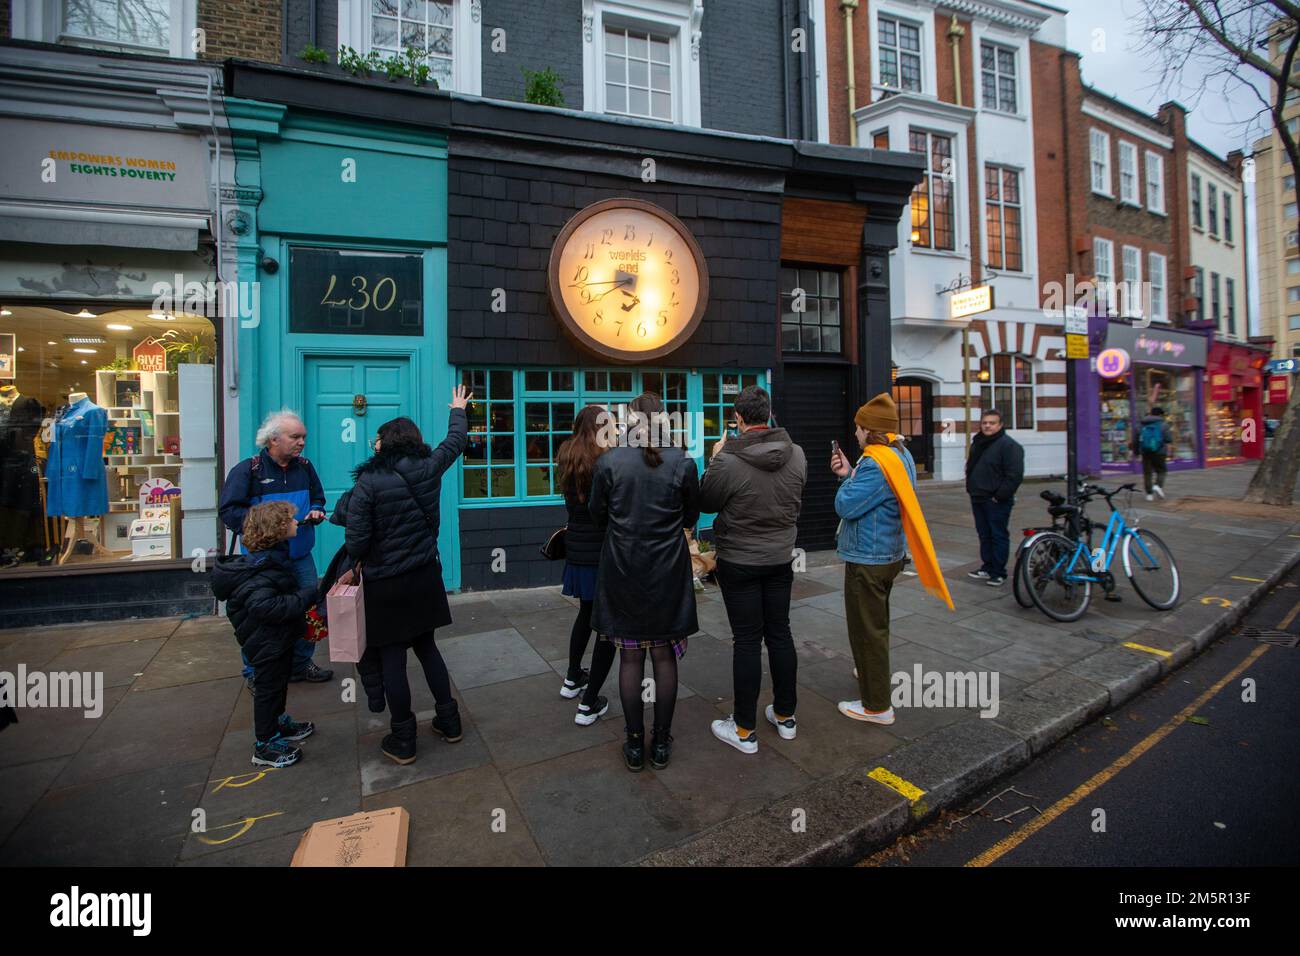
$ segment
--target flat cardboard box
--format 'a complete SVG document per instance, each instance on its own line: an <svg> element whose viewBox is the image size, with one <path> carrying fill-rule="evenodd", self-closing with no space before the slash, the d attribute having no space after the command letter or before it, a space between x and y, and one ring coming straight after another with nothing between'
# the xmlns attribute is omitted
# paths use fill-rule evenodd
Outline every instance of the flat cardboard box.
<svg viewBox="0 0 1300 956"><path fill-rule="evenodd" d="M410 818L408 812L401 806L317 822L302 837L291 862L291 867L405 867Z"/></svg>

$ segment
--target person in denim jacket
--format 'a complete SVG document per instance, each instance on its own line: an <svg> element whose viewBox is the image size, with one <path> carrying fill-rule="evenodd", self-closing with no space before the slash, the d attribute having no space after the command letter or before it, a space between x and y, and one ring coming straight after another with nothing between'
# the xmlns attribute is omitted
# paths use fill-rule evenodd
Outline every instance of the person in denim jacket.
<svg viewBox="0 0 1300 956"><path fill-rule="evenodd" d="M838 703L838 710L854 720L891 725L895 719L890 703L889 624L889 598L893 583L903 567L906 544L900 504L878 463L864 456L854 466L838 448L831 461L832 470L843 479L836 495L835 508L841 520L837 535L837 554L845 563L844 596L849 637L862 699ZM888 394L882 393L860 408L855 416L856 436L863 449L872 444L885 445L902 460L909 481L915 487L915 462L897 435L899 422L896 406Z"/></svg>

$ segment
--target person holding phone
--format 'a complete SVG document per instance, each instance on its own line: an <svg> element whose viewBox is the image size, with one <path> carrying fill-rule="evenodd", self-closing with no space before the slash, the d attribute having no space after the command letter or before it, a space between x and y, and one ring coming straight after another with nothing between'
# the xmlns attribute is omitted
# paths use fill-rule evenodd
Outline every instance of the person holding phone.
<svg viewBox="0 0 1300 956"><path fill-rule="evenodd" d="M767 646L774 698L763 715L784 740L795 738L797 659L789 619L793 575L792 560L807 471L806 455L782 427L770 427L771 405L769 393L757 386L748 386L737 396L734 407L736 435L717 442L700 485L701 510L718 513L713 527L717 562L717 575L732 632L734 703L732 716L711 722L713 736L744 754L757 753L757 703L761 682L762 647Z"/></svg>

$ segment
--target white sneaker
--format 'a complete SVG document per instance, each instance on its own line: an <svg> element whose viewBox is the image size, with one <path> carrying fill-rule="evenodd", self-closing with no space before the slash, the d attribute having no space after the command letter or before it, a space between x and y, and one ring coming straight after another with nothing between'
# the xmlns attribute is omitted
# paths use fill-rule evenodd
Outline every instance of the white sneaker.
<svg viewBox="0 0 1300 956"><path fill-rule="evenodd" d="M1161 499L1165 499L1166 495L1161 486L1159 485L1153 485L1153 490Z"/></svg>
<svg viewBox="0 0 1300 956"><path fill-rule="evenodd" d="M885 725L892 725L895 721L895 716L892 707L888 708L884 712L874 713L866 710L861 700L840 701L836 707L841 713L855 720Z"/></svg>
<svg viewBox="0 0 1300 956"><path fill-rule="evenodd" d="M597 697L595 705L590 708L580 702L575 715L575 724L582 726L588 726L594 723L609 710L609 700L602 695Z"/></svg>
<svg viewBox="0 0 1300 956"><path fill-rule="evenodd" d="M755 733L751 733L748 738L743 739L739 736L733 715L725 719L713 720L711 726L714 736L745 754L753 754L757 752L758 744Z"/></svg>
<svg viewBox="0 0 1300 956"><path fill-rule="evenodd" d="M773 705L768 705L765 710L765 717L775 727L782 738L788 740L795 739L797 731L796 719L793 716L781 721L777 720Z"/></svg>
<svg viewBox="0 0 1300 956"><path fill-rule="evenodd" d="M1154 500L1154 496L1151 494L1146 494L1145 496L1145 500L1149 502Z"/></svg>

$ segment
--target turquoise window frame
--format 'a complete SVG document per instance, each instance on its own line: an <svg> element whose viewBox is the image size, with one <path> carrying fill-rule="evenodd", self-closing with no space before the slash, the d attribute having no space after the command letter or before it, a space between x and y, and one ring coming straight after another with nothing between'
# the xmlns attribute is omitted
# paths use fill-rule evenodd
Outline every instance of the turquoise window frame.
<svg viewBox="0 0 1300 956"><path fill-rule="evenodd" d="M663 374L684 374L686 378L685 399L666 400L667 411L683 410L689 413L703 413L702 454L694 458L701 475L709 453L720 437L727 410L748 377L771 392L771 371L767 369L692 369L665 367L637 368L609 367L511 368L489 365L464 365L456 368L455 380L460 383L468 372L486 372L491 383L492 372L511 374L514 409L514 444L515 494L508 496L473 498L465 496L465 471L485 467L465 464L464 456L457 462L456 485L459 508L466 509L509 507L554 506L563 503L563 495L554 492L543 496L526 495L529 464L526 459L528 434L525 406L528 402L572 403L575 411L588 404L615 404L629 402L646 389L647 377ZM631 388L626 390L586 389L587 372L631 374ZM545 389L527 389L526 384L528 373L551 373ZM551 411L548 431L530 434L568 435L569 424L556 422ZM554 389L554 373L570 373L573 377L573 389ZM705 405L705 377L715 378L717 399ZM714 515L704 515L700 521L700 529L711 527ZM729 379L734 380L736 391L722 391ZM714 429L708 427L710 409L713 413Z"/></svg>

